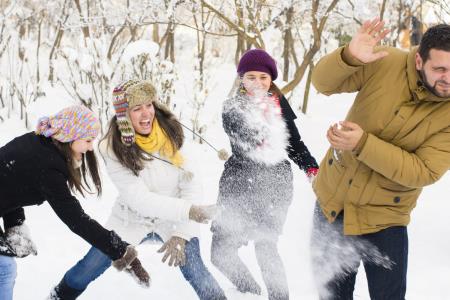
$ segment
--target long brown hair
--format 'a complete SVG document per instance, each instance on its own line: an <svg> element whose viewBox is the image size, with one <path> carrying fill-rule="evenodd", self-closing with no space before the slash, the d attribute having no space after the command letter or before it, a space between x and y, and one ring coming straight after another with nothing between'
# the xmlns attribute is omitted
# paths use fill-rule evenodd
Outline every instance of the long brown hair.
<svg viewBox="0 0 450 300"><path fill-rule="evenodd" d="M139 171L143 170L145 161L149 161L153 159L134 143L130 147L123 144L121 140L121 135L117 123L117 117L115 116L110 120L108 131L101 141L101 142L106 139L108 143L107 147L111 146L114 154L122 165L132 171L134 175L139 176ZM162 129L164 131L173 147L174 151L178 151L182 147L184 140L184 135L183 130L179 122L176 118L175 115L159 103L153 102L155 113L155 117Z"/></svg>
<svg viewBox="0 0 450 300"><path fill-rule="evenodd" d="M281 91L276 84L275 84L272 80L271 85L269 89L269 92L278 97L279 98L281 98L283 95Z"/></svg>
<svg viewBox="0 0 450 300"><path fill-rule="evenodd" d="M101 181L99 174L98 162L95 153L92 151L82 154L81 167L77 169L75 166L72 149L71 148L71 143L64 143L53 139L52 138L53 142L66 159L66 165L69 172L69 176L68 181L70 189L73 191L77 190L79 192L84 196L83 190L88 193L92 193L91 188L88 182L87 177L87 173L88 171L96 190L98 196L100 196L102 192L102 188Z"/></svg>

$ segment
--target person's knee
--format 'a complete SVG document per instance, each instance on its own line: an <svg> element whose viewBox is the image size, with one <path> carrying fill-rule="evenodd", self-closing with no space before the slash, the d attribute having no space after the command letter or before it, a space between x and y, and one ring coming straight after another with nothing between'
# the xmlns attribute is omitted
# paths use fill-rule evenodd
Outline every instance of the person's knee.
<svg viewBox="0 0 450 300"><path fill-rule="evenodd" d="M223 237L213 237L211 248L211 261L213 265L219 268L226 265L230 261L234 260L235 255L237 258L237 248L234 250L230 243Z"/></svg>
<svg viewBox="0 0 450 300"><path fill-rule="evenodd" d="M195 258L196 257L200 257L200 250L199 239L195 237L186 242L185 248L185 252L186 258L191 257Z"/></svg>
<svg viewBox="0 0 450 300"><path fill-rule="evenodd" d="M211 262L214 266L219 267L223 264L223 259L221 258L221 254L220 250L217 246L213 246L212 244L211 251Z"/></svg>
<svg viewBox="0 0 450 300"><path fill-rule="evenodd" d="M105 255L100 251L96 249L91 249L85 257L81 260L65 274L64 279L66 283L69 287L74 288L80 290L84 290L90 282L94 280L103 273L107 269L111 266L111 260Z"/></svg>
<svg viewBox="0 0 450 300"><path fill-rule="evenodd" d="M264 257L271 257L278 256L278 249L276 241L269 239L265 240L263 240L255 241L255 251L257 256Z"/></svg>
<svg viewBox="0 0 450 300"><path fill-rule="evenodd" d="M184 266L181 266L181 271L184 273L190 274L192 270L197 273L203 273L206 268L206 267L201 256L198 238L193 238L188 242L186 244L185 250L186 258L186 262ZM187 276L192 278L192 275Z"/></svg>

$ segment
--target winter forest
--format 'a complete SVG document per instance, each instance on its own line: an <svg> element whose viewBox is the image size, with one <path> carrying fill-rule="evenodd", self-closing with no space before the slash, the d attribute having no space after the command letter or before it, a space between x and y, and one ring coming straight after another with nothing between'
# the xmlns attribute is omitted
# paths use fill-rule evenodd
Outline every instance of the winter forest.
<svg viewBox="0 0 450 300"><path fill-rule="evenodd" d="M363 22L377 16L384 20L391 33L381 43L406 50L418 44L426 28L441 23L450 23L450 3L444 0L112 0L0 0L0 147L15 137L34 130L38 119L73 104L82 104L93 110L100 118L103 135L114 112L111 101L112 90L119 82L129 79L148 79L155 85L160 102L170 109L189 130L185 130L187 152L196 160L195 170L201 180L204 204L214 204L217 199L219 180L224 165L215 152L223 148L231 152L229 141L222 127L222 104L236 88L236 67L240 57L250 48L263 48L275 58L279 74L276 83L286 97L298 118L295 122L303 140L319 163L330 146L325 136L329 126L344 119L354 99L355 94L341 94L328 97L317 92L311 84L311 73L320 57L347 43ZM409 227L409 252L407 300L450 299L448 292L450 268L450 223L447 213L450 209L448 201L450 178L448 172L436 183L424 189L413 212ZM18 259L14 300L45 299L67 270L85 254L91 246L70 231L56 216L49 204L25 208L28 225L40 255ZM294 196L278 246L286 271L291 299L318 299L318 292L313 279L310 263L310 239L315 198L310 182L298 167L292 163L294 175ZM144 243L138 247L140 260L152 278L152 286L147 289L138 286L130 276L111 269L91 284L79 299L198 299L195 293L177 269L161 262L160 244ZM118 193L100 161L104 189L101 197L76 195L84 210L101 224L107 219ZM200 247L205 264L224 290L228 299L267 299L267 290L258 295L240 293L210 262L211 235L210 224L201 225ZM263 280L251 245L240 247L239 254L262 287ZM364 270L361 265L356 281L355 299L370 299Z"/></svg>

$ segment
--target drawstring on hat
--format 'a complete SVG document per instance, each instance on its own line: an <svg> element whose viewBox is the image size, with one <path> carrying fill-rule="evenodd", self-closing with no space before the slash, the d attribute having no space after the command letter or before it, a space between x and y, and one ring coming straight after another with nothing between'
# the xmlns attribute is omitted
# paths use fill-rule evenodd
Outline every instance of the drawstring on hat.
<svg viewBox="0 0 450 300"><path fill-rule="evenodd" d="M215 147L199 134L197 133L193 130L179 121L177 120L176 120L179 124L189 131L191 132L198 137L203 141L210 147L215 151L217 152L219 159L224 160L224 161L228 159L229 157L229 156L228 152L224 149L223 148L219 150Z"/></svg>

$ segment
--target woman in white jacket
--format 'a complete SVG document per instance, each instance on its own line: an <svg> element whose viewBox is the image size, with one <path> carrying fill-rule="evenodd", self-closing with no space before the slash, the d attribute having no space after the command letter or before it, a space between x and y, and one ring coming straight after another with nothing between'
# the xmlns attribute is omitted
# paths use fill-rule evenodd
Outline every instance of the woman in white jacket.
<svg viewBox="0 0 450 300"><path fill-rule="evenodd" d="M156 91L150 82L130 80L114 88L113 101L116 114L111 121L108 132L98 147L105 161L109 176L117 188L119 195L106 224L107 228L113 229L131 243L135 245L147 240L165 242L158 252L164 252L163 263L168 259L169 266L179 266L184 277L192 286L200 299L226 299L223 291L204 265L200 253L198 236L200 223L205 223L212 216L215 206L200 206L192 204L200 198L192 173L187 171L187 164L180 150L184 138L181 126L173 114L157 103ZM75 299L87 288L88 284L102 274L111 264L111 260L99 250L93 247L89 251L86 256L68 271L52 293L56 299Z"/></svg>

